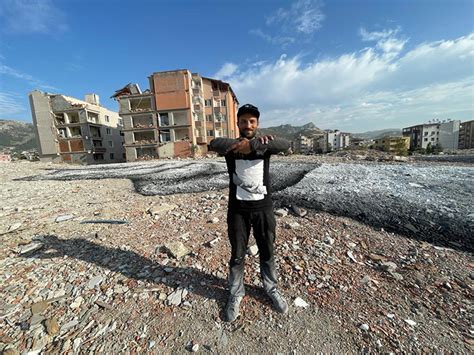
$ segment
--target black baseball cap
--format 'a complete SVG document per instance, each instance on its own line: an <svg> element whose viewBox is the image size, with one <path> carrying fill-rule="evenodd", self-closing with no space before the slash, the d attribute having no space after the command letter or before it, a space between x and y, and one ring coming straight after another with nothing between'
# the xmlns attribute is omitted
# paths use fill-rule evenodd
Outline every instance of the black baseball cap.
<svg viewBox="0 0 474 355"><path fill-rule="evenodd" d="M248 113L255 115L256 118L259 119L260 113L257 107L251 104L246 104L242 106L241 106L238 111L237 114L237 118L238 118L242 115Z"/></svg>

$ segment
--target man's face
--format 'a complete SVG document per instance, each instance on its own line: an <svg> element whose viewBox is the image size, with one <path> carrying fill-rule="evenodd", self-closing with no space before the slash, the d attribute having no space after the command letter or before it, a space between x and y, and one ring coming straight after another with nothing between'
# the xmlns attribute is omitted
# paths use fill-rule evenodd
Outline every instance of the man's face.
<svg viewBox="0 0 474 355"><path fill-rule="evenodd" d="M246 137L244 138L250 139L254 138L257 132L258 124L258 120L254 115L249 113L245 113L238 118L238 126L241 138L242 137Z"/></svg>

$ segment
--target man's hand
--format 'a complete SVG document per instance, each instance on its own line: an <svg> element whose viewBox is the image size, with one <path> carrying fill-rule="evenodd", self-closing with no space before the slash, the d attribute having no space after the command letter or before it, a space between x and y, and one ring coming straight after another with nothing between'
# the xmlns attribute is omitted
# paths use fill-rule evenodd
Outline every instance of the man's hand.
<svg viewBox="0 0 474 355"><path fill-rule="evenodd" d="M248 154L251 152L251 148L249 140L246 138L242 138L241 140L235 143L230 147L226 153L226 154L231 151L235 153Z"/></svg>
<svg viewBox="0 0 474 355"><path fill-rule="evenodd" d="M264 144L268 144L268 142L274 139L274 136L270 135L263 135L265 136L261 136L257 138L260 142L260 143Z"/></svg>

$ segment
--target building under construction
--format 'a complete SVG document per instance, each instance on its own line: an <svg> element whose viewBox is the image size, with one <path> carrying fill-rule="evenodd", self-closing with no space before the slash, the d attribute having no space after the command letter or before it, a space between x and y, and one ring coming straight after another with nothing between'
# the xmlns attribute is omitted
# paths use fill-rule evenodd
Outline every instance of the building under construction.
<svg viewBox="0 0 474 355"><path fill-rule="evenodd" d="M123 119L124 146L127 161L162 158L185 157L207 153L207 145L214 137L228 137L233 138L237 137L236 115L238 104L237 99L229 84L218 80L207 78L185 69L171 71L157 72L149 76L149 84L150 88L142 92L137 84L128 84L124 88L117 90L113 96L119 103L119 114Z"/></svg>

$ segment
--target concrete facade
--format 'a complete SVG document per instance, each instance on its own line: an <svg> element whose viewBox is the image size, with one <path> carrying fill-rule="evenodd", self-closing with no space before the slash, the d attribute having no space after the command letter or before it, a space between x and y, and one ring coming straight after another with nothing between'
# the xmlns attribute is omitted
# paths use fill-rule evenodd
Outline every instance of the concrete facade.
<svg viewBox="0 0 474 355"><path fill-rule="evenodd" d="M460 120L452 120L447 122L439 122L424 124L403 128L402 135L410 138L410 150L422 149L426 149L430 144L432 148L441 146L442 149L454 150L458 148Z"/></svg>
<svg viewBox="0 0 474 355"><path fill-rule="evenodd" d="M209 78L205 78L196 73L192 73L186 69L153 73L149 78L150 89L141 92L137 84L129 84L115 93L112 97L119 101L120 115L123 119L126 157L127 161L177 157L187 157L207 153L207 144L215 137L230 137L235 138L237 133L236 116L238 101L229 84Z"/></svg>
<svg viewBox="0 0 474 355"><path fill-rule="evenodd" d="M373 148L387 152L391 153L389 154L406 155L410 147L410 137L398 136L387 136L375 140L374 143Z"/></svg>
<svg viewBox="0 0 474 355"><path fill-rule="evenodd" d="M98 96L94 94L88 94L85 101L58 94L50 94L35 90L30 93L29 97L33 121L37 138L40 161L65 162L87 164L124 162L123 138L121 134L121 119L117 113L100 106Z"/></svg>
<svg viewBox="0 0 474 355"><path fill-rule="evenodd" d="M470 120L470 121L463 122L460 124L459 133L458 149L469 149L474 148L474 120Z"/></svg>

